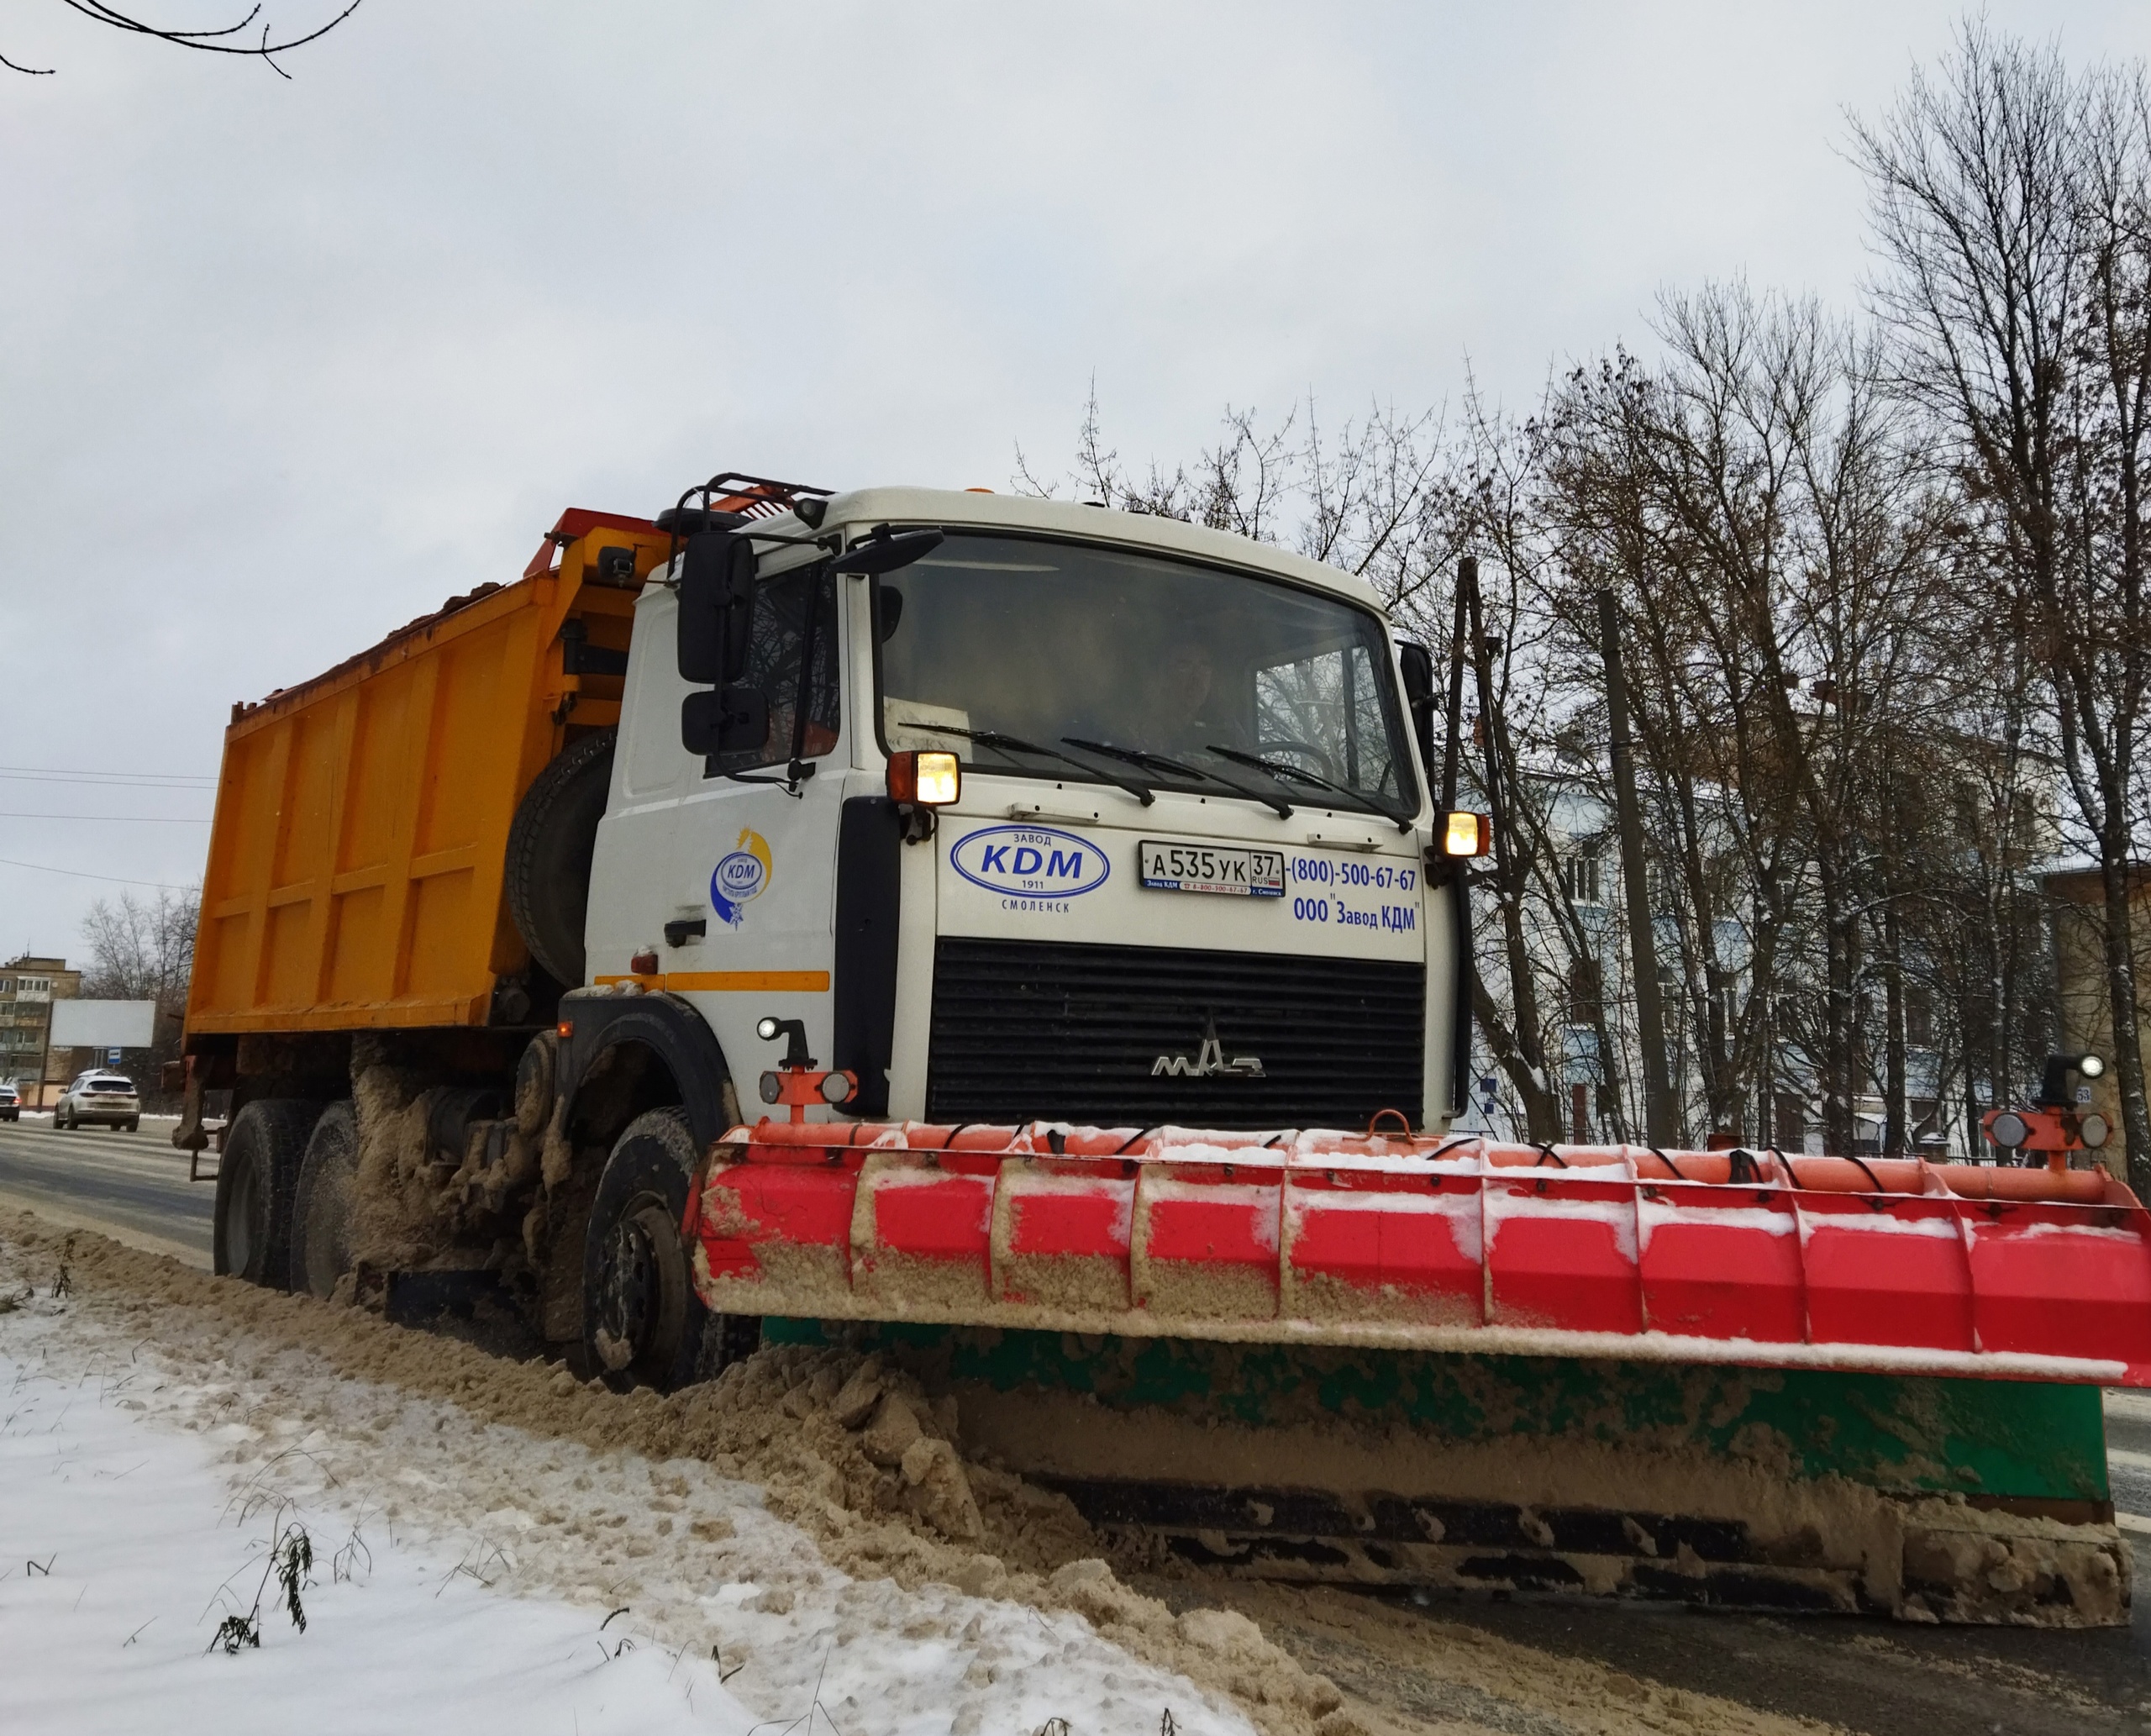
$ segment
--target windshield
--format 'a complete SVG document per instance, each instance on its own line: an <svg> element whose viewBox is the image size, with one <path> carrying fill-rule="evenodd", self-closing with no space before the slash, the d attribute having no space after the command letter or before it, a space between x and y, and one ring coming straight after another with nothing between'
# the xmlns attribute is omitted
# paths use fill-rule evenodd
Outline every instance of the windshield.
<svg viewBox="0 0 2151 1736"><path fill-rule="evenodd" d="M1328 596L1262 579L1119 550L1039 539L952 534L939 550L878 585L883 735L889 749L949 749L981 769L1244 795L1271 803L1354 807L1402 817L1418 806L1383 629L1373 614Z"/></svg>

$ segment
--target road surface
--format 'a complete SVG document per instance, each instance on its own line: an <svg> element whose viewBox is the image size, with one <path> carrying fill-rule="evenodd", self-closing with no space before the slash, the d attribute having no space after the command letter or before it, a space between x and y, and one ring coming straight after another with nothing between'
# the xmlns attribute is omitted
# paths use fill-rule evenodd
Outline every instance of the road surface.
<svg viewBox="0 0 2151 1736"><path fill-rule="evenodd" d="M211 1265L213 1183L188 1181L189 1157L169 1144L172 1118L145 1117L136 1134L100 1128L55 1131L49 1114L26 1114L17 1123L0 1123L0 1207L28 1207L51 1223L97 1230L119 1241L207 1270Z"/></svg>

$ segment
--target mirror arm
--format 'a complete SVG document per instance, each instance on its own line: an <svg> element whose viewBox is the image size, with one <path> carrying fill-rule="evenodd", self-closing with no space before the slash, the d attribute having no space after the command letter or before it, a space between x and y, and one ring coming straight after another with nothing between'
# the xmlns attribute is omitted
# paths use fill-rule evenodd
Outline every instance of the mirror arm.
<svg viewBox="0 0 2151 1736"><path fill-rule="evenodd" d="M783 775L734 771L723 774L728 779L741 782L780 786L794 799L803 799L798 785L815 776L818 769L817 762L796 759L790 760Z"/></svg>
<svg viewBox="0 0 2151 1736"><path fill-rule="evenodd" d="M834 534L810 536L803 536L751 530L743 528L733 533L746 539L786 544L822 548L832 555L839 551L839 540Z"/></svg>

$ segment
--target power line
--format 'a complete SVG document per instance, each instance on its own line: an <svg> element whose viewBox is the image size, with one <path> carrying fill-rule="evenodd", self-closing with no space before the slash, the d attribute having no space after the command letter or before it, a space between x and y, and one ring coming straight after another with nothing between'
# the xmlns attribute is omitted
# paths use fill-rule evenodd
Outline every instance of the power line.
<svg viewBox="0 0 2151 1736"><path fill-rule="evenodd" d="M0 818L80 821L85 820L138 823L182 823L194 825L211 824L209 818L187 817L72 814L45 813L13 811L0 811Z"/></svg>
<svg viewBox="0 0 2151 1736"><path fill-rule="evenodd" d="M160 786L176 785L213 787L217 779L204 774L170 774L138 770L100 771L76 768L55 768L19 765L0 765L0 776L34 780L140 782Z"/></svg>
<svg viewBox="0 0 2151 1736"><path fill-rule="evenodd" d="M134 787L207 792L215 789L214 779L161 778L153 776L86 775L0 771L0 781L56 784L93 787Z"/></svg>
<svg viewBox="0 0 2151 1736"><path fill-rule="evenodd" d="M101 875L82 871L75 871L8 859L0 859L1 865L124 885L149 886L162 890L182 892L192 891L192 887L147 881Z"/></svg>

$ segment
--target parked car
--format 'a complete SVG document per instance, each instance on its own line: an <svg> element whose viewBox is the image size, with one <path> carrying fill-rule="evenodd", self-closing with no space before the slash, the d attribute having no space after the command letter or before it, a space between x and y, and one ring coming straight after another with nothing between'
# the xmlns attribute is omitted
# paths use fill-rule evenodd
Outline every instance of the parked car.
<svg viewBox="0 0 2151 1736"><path fill-rule="evenodd" d="M83 1072L71 1083L54 1108L55 1129L72 1129L88 1124L111 1125L132 1133L139 1129L140 1113L139 1100L134 1083L126 1076L101 1070Z"/></svg>
<svg viewBox="0 0 2151 1736"><path fill-rule="evenodd" d="M15 1122L19 1119L20 1101L18 1090L12 1081L0 1081L0 1120Z"/></svg>

